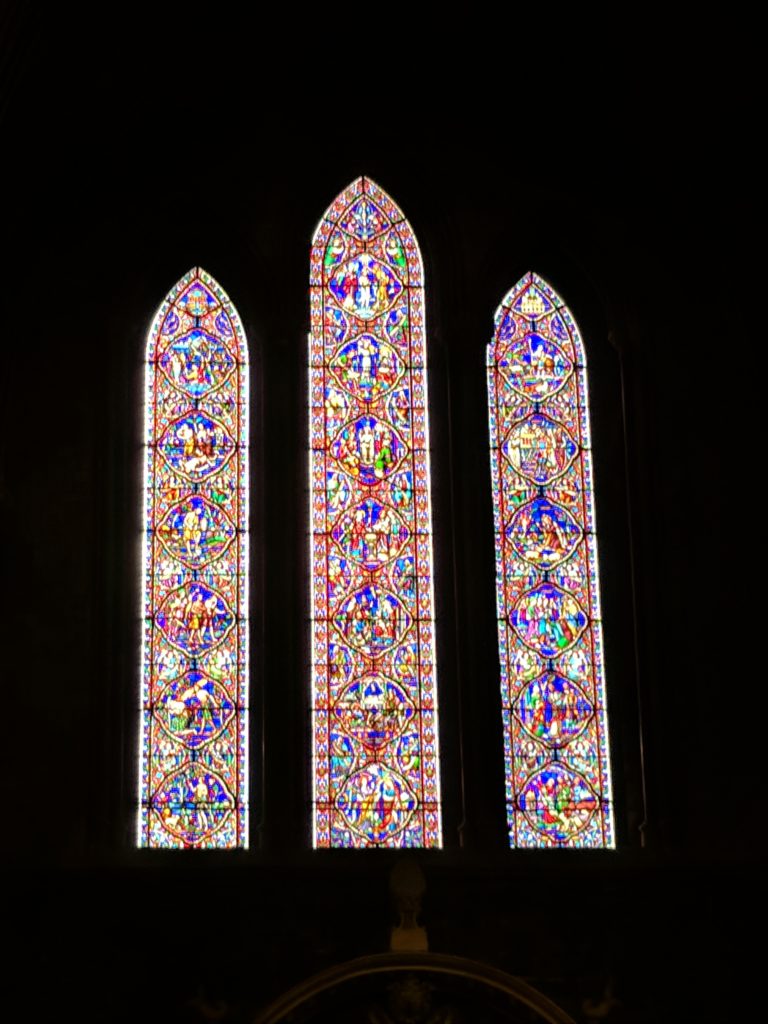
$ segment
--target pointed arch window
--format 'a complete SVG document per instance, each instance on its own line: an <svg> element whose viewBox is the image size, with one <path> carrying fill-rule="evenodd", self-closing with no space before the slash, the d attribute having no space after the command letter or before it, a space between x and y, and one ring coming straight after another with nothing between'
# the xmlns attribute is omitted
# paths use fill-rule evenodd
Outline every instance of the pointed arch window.
<svg viewBox="0 0 768 1024"><path fill-rule="evenodd" d="M181 279L162 304L154 320L147 342L145 381L145 479L143 565L143 631L141 701L139 846L167 848L204 847L231 848L247 846L248 486L248 369L246 337L236 310L223 289L204 271L196 267Z"/></svg>
<svg viewBox="0 0 768 1024"><path fill-rule="evenodd" d="M333 202L316 230L311 255L310 415L313 767L313 840L315 847L433 847L441 845L426 359L422 260L413 231L395 203L371 179L358 178Z"/></svg>
<svg viewBox="0 0 768 1024"><path fill-rule="evenodd" d="M496 312L494 337L487 358L500 657L509 843L516 847L614 847L614 840L593 483L585 351L577 325L561 298L543 279L530 272L511 289Z"/></svg>

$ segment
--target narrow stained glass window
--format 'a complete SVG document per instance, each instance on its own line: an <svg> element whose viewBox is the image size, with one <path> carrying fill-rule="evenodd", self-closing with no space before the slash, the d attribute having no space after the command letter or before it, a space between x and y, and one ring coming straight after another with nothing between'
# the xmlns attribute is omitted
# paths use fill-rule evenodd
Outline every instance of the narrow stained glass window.
<svg viewBox="0 0 768 1024"><path fill-rule="evenodd" d="M578 328L563 301L545 281L530 272L509 292L496 313L494 338L488 349L489 407L508 826L512 847L614 847L614 842L589 417L585 354Z"/></svg>
<svg viewBox="0 0 768 1024"><path fill-rule="evenodd" d="M146 358L146 442L143 568L143 623L139 845L149 847L235 848L247 846L247 759L248 375L246 338L236 310L220 286L204 271L194 268L177 284L160 307L149 334Z"/></svg>
<svg viewBox="0 0 768 1024"><path fill-rule="evenodd" d="M427 390L422 262L414 234L396 204L369 179L359 178L334 201L318 227L312 247L310 366L313 762L314 808L313 838L315 847L435 847L441 845L436 695Z"/></svg>

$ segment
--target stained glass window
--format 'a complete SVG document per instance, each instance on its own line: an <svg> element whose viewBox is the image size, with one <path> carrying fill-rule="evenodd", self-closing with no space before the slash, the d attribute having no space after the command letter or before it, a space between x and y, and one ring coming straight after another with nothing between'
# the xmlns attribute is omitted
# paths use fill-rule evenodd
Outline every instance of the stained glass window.
<svg viewBox="0 0 768 1024"><path fill-rule="evenodd" d="M247 845L248 471L248 375L246 338L235 308L219 285L204 271L194 268L177 284L160 307L149 334L146 358L146 442L143 566L143 622L139 844L148 847L242 847Z"/></svg>
<svg viewBox="0 0 768 1024"><path fill-rule="evenodd" d="M316 230L311 257L311 302L310 371L313 769L314 795L313 839L315 847L435 847L441 845L428 426L423 277L421 256L411 227L393 201L370 179L358 178L333 202Z"/></svg>
<svg viewBox="0 0 768 1024"><path fill-rule="evenodd" d="M510 290L496 313L494 338L488 348L489 410L508 826L512 847L614 847L614 841L588 401L584 347L575 321L557 293L537 275L529 273Z"/></svg>

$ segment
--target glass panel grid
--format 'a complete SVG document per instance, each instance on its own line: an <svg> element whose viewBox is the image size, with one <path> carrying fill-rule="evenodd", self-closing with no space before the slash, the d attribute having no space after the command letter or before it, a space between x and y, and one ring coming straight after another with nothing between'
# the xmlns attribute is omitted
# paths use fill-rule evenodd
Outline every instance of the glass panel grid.
<svg viewBox="0 0 768 1024"><path fill-rule="evenodd" d="M181 279L157 312L148 338L145 377L145 480L142 601L144 625L142 659L138 845L156 848L234 848L247 846L248 524L248 375L246 339L238 315L223 289L204 271L196 267Z"/></svg>
<svg viewBox="0 0 768 1024"><path fill-rule="evenodd" d="M579 331L566 305L544 280L530 272L508 293L496 313L494 338L488 348L489 421L497 579L497 602L509 839L512 847L567 847L614 848L614 839L591 458L585 356Z"/></svg>
<svg viewBox="0 0 768 1024"><path fill-rule="evenodd" d="M428 421L425 401L427 390L421 257L413 233L396 204L369 179L359 178L334 201L316 230L311 259L311 333L309 338L311 535L313 668L313 842L316 847L436 847L441 845Z"/></svg>

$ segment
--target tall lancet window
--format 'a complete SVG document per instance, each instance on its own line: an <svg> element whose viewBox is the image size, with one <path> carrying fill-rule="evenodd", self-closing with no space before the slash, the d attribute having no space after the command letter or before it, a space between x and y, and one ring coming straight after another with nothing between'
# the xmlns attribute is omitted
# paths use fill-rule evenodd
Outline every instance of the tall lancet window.
<svg viewBox="0 0 768 1024"><path fill-rule="evenodd" d="M143 571L143 627L139 844L148 847L234 848L247 846L248 492L248 373L246 340L238 314L224 291L206 272L194 268L177 284L160 307L149 334L146 358L146 442Z"/></svg>
<svg viewBox="0 0 768 1024"><path fill-rule="evenodd" d="M512 847L614 847L614 841L593 486L585 354L578 328L564 302L545 281L530 272L510 290L496 313L494 338L487 352L498 607L508 824Z"/></svg>
<svg viewBox="0 0 768 1024"><path fill-rule="evenodd" d="M314 821L313 839L315 847L436 847L441 845L426 359L422 260L412 229L392 200L368 178L357 179L333 202L316 230L311 257L311 324L310 347L312 672Z"/></svg>

